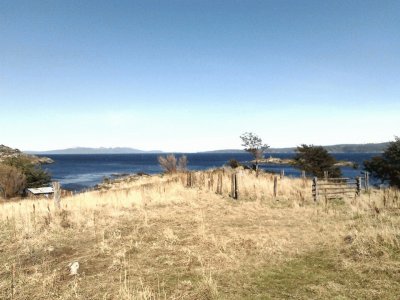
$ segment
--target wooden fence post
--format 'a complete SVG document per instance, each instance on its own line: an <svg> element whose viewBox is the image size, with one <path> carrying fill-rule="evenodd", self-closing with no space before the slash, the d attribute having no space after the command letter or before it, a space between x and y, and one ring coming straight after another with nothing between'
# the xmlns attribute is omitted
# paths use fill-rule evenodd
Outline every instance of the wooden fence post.
<svg viewBox="0 0 400 300"><path fill-rule="evenodd" d="M192 186L191 179L191 172L189 172L191 171L187 172L187 187L191 187Z"/></svg>
<svg viewBox="0 0 400 300"><path fill-rule="evenodd" d="M200 177L200 188L203 189L201 188L205 187L205 175L203 171Z"/></svg>
<svg viewBox="0 0 400 300"><path fill-rule="evenodd" d="M275 199L277 196L277 189L278 183L277 176L274 176L274 184L273 193Z"/></svg>
<svg viewBox="0 0 400 300"><path fill-rule="evenodd" d="M191 182L193 188L197 183L197 180L196 173L194 172L192 173L191 174Z"/></svg>
<svg viewBox="0 0 400 300"><path fill-rule="evenodd" d="M359 196L361 191L361 179L358 175L358 177L356 177L356 195Z"/></svg>
<svg viewBox="0 0 400 300"><path fill-rule="evenodd" d="M220 172L218 173L217 184L217 194L220 194L221 196L222 192L222 173Z"/></svg>
<svg viewBox="0 0 400 300"><path fill-rule="evenodd" d="M231 175L231 197L234 199L238 199L238 195L237 178L237 174L235 173Z"/></svg>
<svg viewBox="0 0 400 300"><path fill-rule="evenodd" d="M61 195L60 190L60 183L58 182L53 182L53 195L54 203L57 208L60 208Z"/></svg>
<svg viewBox="0 0 400 300"><path fill-rule="evenodd" d="M324 171L324 179L327 180L328 180L329 176L329 172L328 171Z"/></svg>
<svg viewBox="0 0 400 300"><path fill-rule="evenodd" d="M312 188L312 192L314 200L314 202L317 202L318 200L318 181L317 177L314 177L313 180Z"/></svg>
<svg viewBox="0 0 400 300"><path fill-rule="evenodd" d="M369 172L365 172L364 175L364 183L365 191L368 192L369 190Z"/></svg>
<svg viewBox="0 0 400 300"><path fill-rule="evenodd" d="M237 173L235 173L234 177L235 181L234 179L235 183L235 198L236 200L239 199L239 188L238 177L239 177Z"/></svg>
<svg viewBox="0 0 400 300"><path fill-rule="evenodd" d="M283 177L284 179L285 173L284 169L281 169L280 176L281 180Z"/></svg>
<svg viewBox="0 0 400 300"><path fill-rule="evenodd" d="M306 173L303 169L301 172L301 176L304 180L306 177Z"/></svg>
<svg viewBox="0 0 400 300"><path fill-rule="evenodd" d="M234 174L231 174L231 192L230 194L233 199L234 197L235 187L234 178Z"/></svg>

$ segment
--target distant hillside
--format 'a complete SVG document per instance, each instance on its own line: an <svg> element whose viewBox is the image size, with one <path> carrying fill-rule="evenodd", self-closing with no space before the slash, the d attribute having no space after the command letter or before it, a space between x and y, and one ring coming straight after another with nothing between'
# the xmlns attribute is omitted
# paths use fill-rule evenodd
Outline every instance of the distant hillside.
<svg viewBox="0 0 400 300"><path fill-rule="evenodd" d="M388 142L384 143L379 143L357 144L343 144L323 146L328 152L335 153L381 153L386 149L389 144ZM292 153L296 151L296 147L290 147L286 148L269 148L266 153ZM244 150L238 149L226 149L222 150L208 151L205 153L244 153Z"/></svg>
<svg viewBox="0 0 400 300"><path fill-rule="evenodd" d="M245 153L245 151L240 149L224 149L220 150L215 150L199 152L197 153L217 153L215 154L222 153L220 154L227 153Z"/></svg>
<svg viewBox="0 0 400 300"><path fill-rule="evenodd" d="M41 151L26 151L26 153L35 154L42 154L46 155L50 154L128 154L149 153L163 153L159 150L145 151L137 149L124 147L106 148L103 147L99 148L77 147L75 148L61 149L57 150Z"/></svg>
<svg viewBox="0 0 400 300"><path fill-rule="evenodd" d="M387 143L382 143L354 144L343 144L327 146L324 146L324 148L333 153L342 153L340 152L349 153L379 153L385 151L389 144L389 142L385 142Z"/></svg>

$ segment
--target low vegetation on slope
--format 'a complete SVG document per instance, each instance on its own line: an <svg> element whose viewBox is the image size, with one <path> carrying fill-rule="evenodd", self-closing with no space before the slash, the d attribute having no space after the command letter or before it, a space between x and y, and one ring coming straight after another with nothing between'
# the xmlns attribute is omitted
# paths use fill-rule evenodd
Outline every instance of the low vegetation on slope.
<svg viewBox="0 0 400 300"><path fill-rule="evenodd" d="M51 159L46 157L40 157L33 155L27 154L22 152L18 149L11 148L4 145L0 144L0 163L4 161L4 160L16 158L23 158L30 161L30 163L35 164L49 164L55 162Z"/></svg>
<svg viewBox="0 0 400 300"><path fill-rule="evenodd" d="M10 198L23 195L26 188L32 188L45 186L49 184L51 180L50 174L46 170L42 169L41 164L52 163L53 161L49 158L30 155L24 153L17 149L13 149L4 145L0 145L0 198Z"/></svg>
<svg viewBox="0 0 400 300"><path fill-rule="evenodd" d="M379 191L373 190L356 198L341 199L315 204L311 198L311 184L308 180L284 178L278 181L278 196L273 198L273 177L266 174L255 175L242 171L238 178L241 189L239 200L229 198L230 172L223 172L222 189L217 191L217 172L197 172L190 180L192 187L187 187L188 175L179 173L170 175L145 177L127 180L100 190L62 199L62 209L56 210L51 200L27 200L5 203L0 206L0 299L289 299L396 299L400 293L400 243L399 193L394 190ZM77 275L71 275L68 265L74 262L80 263Z"/></svg>

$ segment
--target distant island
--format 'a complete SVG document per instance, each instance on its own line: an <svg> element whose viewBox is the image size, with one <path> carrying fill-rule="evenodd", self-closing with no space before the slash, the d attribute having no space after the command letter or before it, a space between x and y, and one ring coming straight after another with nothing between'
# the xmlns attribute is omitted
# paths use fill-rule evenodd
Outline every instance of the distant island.
<svg viewBox="0 0 400 300"><path fill-rule="evenodd" d="M383 143L378 143L356 144L342 144L322 146L329 152L332 153L382 153L386 149L390 142L385 142ZM267 149L266 153L294 153L297 147L289 147L287 148L271 148ZM246 151L239 149L224 149L222 150L207 151L203 153L243 153Z"/></svg>
<svg viewBox="0 0 400 300"><path fill-rule="evenodd" d="M152 153L164 153L160 150L154 150L148 151L125 147L118 147L108 148L102 147L98 148L80 147L76 147L74 148L60 149L56 150L40 151L24 151L25 153L32 154L42 154L46 155L59 154L131 154Z"/></svg>
<svg viewBox="0 0 400 300"><path fill-rule="evenodd" d="M293 159L285 159L273 157L271 155L271 157L258 160L258 163L261 165L269 164L278 165L294 165L295 167L296 161ZM341 160L342 161L337 161L334 165L338 167L353 167L357 168L355 163L351 161L347 161ZM253 160L250 162L255 163L257 161Z"/></svg>
<svg viewBox="0 0 400 300"><path fill-rule="evenodd" d="M52 155L53 154L135 154L158 153L165 153L163 150L153 150L147 151L134 148L124 147L105 148L105 147L96 148L82 147L75 147L77 148L72 148L43 151L24 151L25 153L30 154ZM343 144L323 146L326 149L331 153L382 153L390 143L386 142L384 143L351 144ZM287 148L269 148L265 153L294 153L297 147L289 147ZM241 149L223 149L221 150L206 151L196 152L199 153L245 153L245 151Z"/></svg>

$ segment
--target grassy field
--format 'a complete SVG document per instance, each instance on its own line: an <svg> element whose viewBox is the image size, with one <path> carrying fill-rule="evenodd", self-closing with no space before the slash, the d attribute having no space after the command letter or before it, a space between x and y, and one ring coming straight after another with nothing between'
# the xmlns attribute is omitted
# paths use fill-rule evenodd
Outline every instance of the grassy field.
<svg viewBox="0 0 400 300"><path fill-rule="evenodd" d="M25 200L0 204L0 299L328 299L398 299L400 294L400 193L394 190L381 191L373 190L356 198L339 199L314 203L311 197L311 184L308 180L284 178L278 181L278 196L273 198L273 176L265 174L258 176L242 170L238 177L240 199L236 201L229 197L230 187L230 174L227 170L223 175L222 195L216 193L216 172L196 173L193 188L186 187L186 174L180 174L135 178L107 186L103 190L90 192L62 199L62 208L57 210L51 200ZM68 264L79 261L78 275L70 275Z"/></svg>

